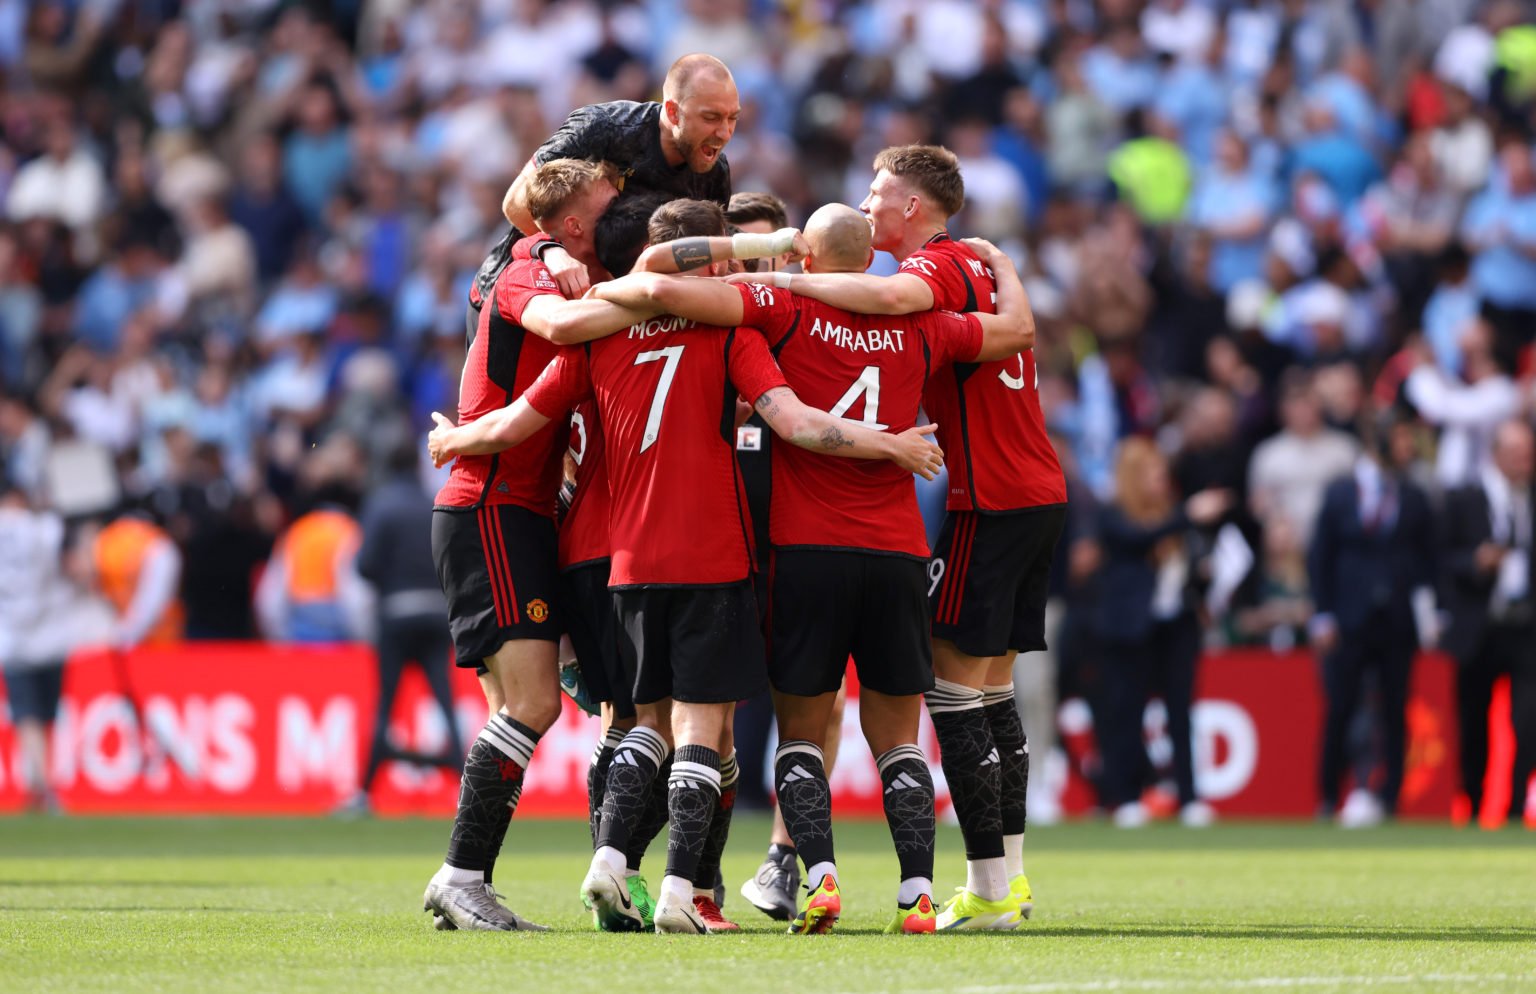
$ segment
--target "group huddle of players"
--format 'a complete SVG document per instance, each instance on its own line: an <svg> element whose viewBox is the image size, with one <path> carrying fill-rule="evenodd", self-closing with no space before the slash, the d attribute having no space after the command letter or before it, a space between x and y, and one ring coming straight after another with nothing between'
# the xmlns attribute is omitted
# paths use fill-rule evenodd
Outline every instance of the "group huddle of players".
<svg viewBox="0 0 1536 994"><path fill-rule="evenodd" d="M542 929L504 906L491 876L537 742L561 713L557 645L566 632L607 727L589 768L593 858L580 892L599 930L704 933L737 929L721 912L720 866L738 781L731 725L736 704L772 688L779 733L774 765L780 822L767 858L742 895L798 935L830 931L842 913L828 787L848 660L858 668L861 728L876 759L901 878L890 932L1015 928L1033 907L1022 858L1029 751L1012 694L1014 654L1042 648L1047 574L1064 515L1065 486L1038 407L1029 302L1010 260L987 242L951 240L946 225L965 200L958 160L940 146L885 149L863 205L821 207L800 231L783 226L782 207L763 194L732 195L724 149L741 108L729 70L709 55L680 58L667 75L661 104L609 103L578 109L521 171L503 206L514 227L475 280L457 424L439 415L428 445L436 464L454 463L433 511L432 539L459 665L476 666L492 713L467 756L449 851L423 898L439 929ZM967 883L939 908L933 900L936 798L917 728L926 704L966 847ZM761 449L759 425L773 434L766 549L759 549L737 449ZM937 551L929 554L912 475L932 479L947 462L950 497ZM645 849L668 826L666 873L654 901L639 870ZM865 274L878 248L902 263L893 277Z"/></svg>

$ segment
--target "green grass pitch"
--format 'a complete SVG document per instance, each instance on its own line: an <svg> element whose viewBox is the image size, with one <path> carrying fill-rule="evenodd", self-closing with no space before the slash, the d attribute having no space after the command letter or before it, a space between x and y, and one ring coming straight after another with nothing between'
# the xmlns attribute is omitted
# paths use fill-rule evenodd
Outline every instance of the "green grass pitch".
<svg viewBox="0 0 1536 994"><path fill-rule="evenodd" d="M1536 835L1522 831L1488 833L1404 824L1356 834L1314 825L1223 825L1201 833L1163 826L1129 834L1091 823L1032 830L1026 849L1037 914L1016 933L889 937L877 934L893 912L896 864L881 824L838 825L846 913L834 936L794 938L744 904L733 888L753 870L768 828L762 817L740 817L727 856L728 910L747 930L739 936L594 935L575 895L586 864L587 829L580 822L516 822L496 881L517 910L557 928L552 934L438 934L420 909L420 891L441 857L448 825L437 821L0 819L0 990L8 994L164 991L323 992L507 991L522 994L685 992L848 994L882 991L965 994L1143 991L1536 991ZM939 888L953 887L964 871L958 834L946 828L940 837ZM660 845L649 858L652 887L659 883Z"/></svg>

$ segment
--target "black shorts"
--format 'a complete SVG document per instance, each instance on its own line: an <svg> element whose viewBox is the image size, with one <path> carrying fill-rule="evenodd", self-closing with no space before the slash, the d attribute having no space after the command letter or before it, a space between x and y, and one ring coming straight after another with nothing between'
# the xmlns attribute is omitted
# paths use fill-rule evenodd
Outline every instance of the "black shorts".
<svg viewBox="0 0 1536 994"><path fill-rule="evenodd" d="M507 641L527 639L558 642L565 625L557 610L557 542L554 521L518 505L496 505L464 510L433 509L431 541L436 568L448 605L449 623L458 667L477 668Z"/></svg>
<svg viewBox="0 0 1536 994"><path fill-rule="evenodd" d="M934 683L923 562L902 556L847 550L774 549L772 557L769 617L770 679L776 691L799 696L814 696L838 690L852 655L861 686L892 696L909 696L932 690Z"/></svg>
<svg viewBox="0 0 1536 994"><path fill-rule="evenodd" d="M3 674L8 706L13 723L31 719L49 725L56 719L62 692L64 664L62 660L55 663L36 666L20 666L0 669Z"/></svg>
<svg viewBox="0 0 1536 994"><path fill-rule="evenodd" d="M568 633L587 688L593 700L613 704L616 718L627 719L635 716L632 683L619 656L619 631L613 596L608 589L610 561L603 559L570 567L561 574L560 601Z"/></svg>
<svg viewBox="0 0 1536 994"><path fill-rule="evenodd" d="M1052 559L1067 515L1065 505L1054 505L1010 513L948 512L927 574L933 637L952 641L961 652L977 657L1001 656L1012 650L1023 652L1046 650L1044 618Z"/></svg>
<svg viewBox="0 0 1536 994"><path fill-rule="evenodd" d="M620 655L627 673L632 674L635 704L651 704L668 698L687 703L726 703L744 700L762 692L767 686L764 645L752 585L746 580L723 587L680 587L626 588L612 591L620 629Z"/></svg>

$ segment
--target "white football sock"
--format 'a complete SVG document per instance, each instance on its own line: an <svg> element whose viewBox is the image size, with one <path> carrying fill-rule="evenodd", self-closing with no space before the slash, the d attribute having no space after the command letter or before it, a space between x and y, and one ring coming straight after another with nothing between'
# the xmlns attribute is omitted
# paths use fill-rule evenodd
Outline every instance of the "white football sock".
<svg viewBox="0 0 1536 994"><path fill-rule="evenodd" d="M658 906L665 905L669 907L680 906L691 906L694 889L691 881L676 875L668 875L663 878L657 902Z"/></svg>
<svg viewBox="0 0 1536 994"><path fill-rule="evenodd" d="M483 883L484 877L483 871L457 868L444 863L432 878L432 883L453 887L464 887L477 883Z"/></svg>
<svg viewBox="0 0 1536 994"><path fill-rule="evenodd" d="M1001 900L1010 894L1009 879L1006 872L1004 857L967 861L967 879L966 888L983 899L994 901Z"/></svg>
<svg viewBox="0 0 1536 994"><path fill-rule="evenodd" d="M902 906L909 906L925 893L931 897L933 887L931 879L919 877L909 877L901 881L898 897L898 904Z"/></svg>
<svg viewBox="0 0 1536 994"><path fill-rule="evenodd" d="M1003 838L1005 852L1004 857L1007 874L1010 880L1024 873L1023 856L1024 834L1006 835Z"/></svg>
<svg viewBox="0 0 1536 994"><path fill-rule="evenodd" d="M627 859L622 852L611 846L602 846L594 853L592 868L605 867L615 874L622 874L627 868Z"/></svg>
<svg viewBox="0 0 1536 994"><path fill-rule="evenodd" d="M824 876L829 876L837 883L837 874L835 864L829 861L823 861L808 867L805 879L813 889L818 885Z"/></svg>

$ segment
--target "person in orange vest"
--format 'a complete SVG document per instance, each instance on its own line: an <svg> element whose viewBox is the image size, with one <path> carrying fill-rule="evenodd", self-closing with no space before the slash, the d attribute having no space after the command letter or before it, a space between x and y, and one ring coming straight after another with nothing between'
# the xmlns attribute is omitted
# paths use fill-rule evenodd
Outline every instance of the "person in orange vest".
<svg viewBox="0 0 1536 994"><path fill-rule="evenodd" d="M263 637L278 642L313 643L368 640L372 627L372 592L356 571L356 560L361 541L361 529L351 513L337 500L338 494L323 494L312 510L295 520L279 539L256 590L256 614Z"/></svg>
<svg viewBox="0 0 1536 994"><path fill-rule="evenodd" d="M111 642L119 650L129 650L142 644L163 645L180 641L183 633L183 610L178 597L182 563L181 553L169 535L146 517L132 511L113 520L98 532L92 545L92 558L97 586L116 616Z"/></svg>

